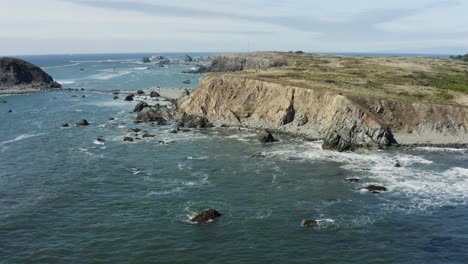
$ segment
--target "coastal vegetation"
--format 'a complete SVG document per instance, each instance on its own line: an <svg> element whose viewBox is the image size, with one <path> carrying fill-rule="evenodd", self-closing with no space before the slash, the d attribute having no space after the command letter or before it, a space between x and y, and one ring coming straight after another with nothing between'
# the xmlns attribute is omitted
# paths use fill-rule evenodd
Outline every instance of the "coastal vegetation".
<svg viewBox="0 0 468 264"><path fill-rule="evenodd" d="M462 55L450 56L451 59L461 60L467 62L468 62L468 54L464 54L466 55Z"/></svg>
<svg viewBox="0 0 468 264"><path fill-rule="evenodd" d="M449 59L422 57L358 57L306 54L263 52L254 54L257 60L268 60L275 64L279 64L283 67L273 67L248 70L229 74L254 79L307 88L333 90L350 95L360 95L378 98L443 103L456 103L455 99L468 96L468 65L462 61Z"/></svg>

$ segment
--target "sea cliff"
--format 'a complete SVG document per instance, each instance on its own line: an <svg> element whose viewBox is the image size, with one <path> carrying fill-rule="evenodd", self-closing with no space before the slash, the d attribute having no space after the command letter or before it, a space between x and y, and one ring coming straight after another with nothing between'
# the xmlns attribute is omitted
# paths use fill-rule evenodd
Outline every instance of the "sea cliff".
<svg viewBox="0 0 468 264"><path fill-rule="evenodd" d="M213 123L261 129L268 129L278 132L311 139L323 140L323 148L343 151L366 147L384 148L396 145L464 146L468 141L468 106L449 102L403 100L390 96L386 98L364 93L353 93L345 90L306 86L299 82L281 80L277 78L278 72L260 72L251 72L243 74L229 73L209 73L202 80L199 86L190 96L179 100L177 110L179 114L183 113L204 116ZM288 61L289 66L295 62Z"/></svg>

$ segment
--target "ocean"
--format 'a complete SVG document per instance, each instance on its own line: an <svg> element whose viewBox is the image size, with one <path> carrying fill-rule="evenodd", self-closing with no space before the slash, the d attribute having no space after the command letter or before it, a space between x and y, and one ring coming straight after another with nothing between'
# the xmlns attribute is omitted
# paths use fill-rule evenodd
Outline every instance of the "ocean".
<svg viewBox="0 0 468 264"><path fill-rule="evenodd" d="M7 103L0 106L0 263L425 263L468 263L468 150L427 148L388 150L363 150L341 153L322 150L319 142L306 142L285 136L278 136L279 142L267 145L257 142L255 131L230 128L217 128L174 134L169 133L176 125L154 127L147 124L134 124L135 114L131 112L136 103L113 100L112 95L87 92L56 92L1 96ZM23 57L40 66L66 87L94 89L137 89L157 86L174 88L187 87L181 81L191 79L190 87L196 87L201 76L181 74L189 65L171 65L163 69L156 65L139 63L140 58L151 54L111 54L107 55L62 55ZM215 224L195 225L189 221L190 217L206 208L215 208L224 215ZM157 136L128 143L123 141L123 137L134 134L126 131L134 126ZM371 184L384 185L388 192L373 194L361 189ZM90 122L90 126L61 128L63 122L73 124L84 118ZM316 227L300 228L301 219L315 219L320 223ZM347 177L361 178L356 184L346 181ZM251 157L257 152L265 152L266 158ZM96 141L97 137L105 138L105 143ZM172 54L180 58L185 54ZM403 166L395 167L397 161Z"/></svg>

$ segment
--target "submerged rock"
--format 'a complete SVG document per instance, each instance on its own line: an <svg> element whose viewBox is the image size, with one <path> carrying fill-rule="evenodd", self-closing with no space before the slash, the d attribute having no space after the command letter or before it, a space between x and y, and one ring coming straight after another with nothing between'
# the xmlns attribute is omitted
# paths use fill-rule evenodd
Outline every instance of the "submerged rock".
<svg viewBox="0 0 468 264"><path fill-rule="evenodd" d="M131 132L137 133L141 131L141 129L139 128L130 128L126 131L130 133Z"/></svg>
<svg viewBox="0 0 468 264"><path fill-rule="evenodd" d="M128 142L133 142L133 138L129 137L124 137L123 141Z"/></svg>
<svg viewBox="0 0 468 264"><path fill-rule="evenodd" d="M179 121L179 127L190 128L203 128L212 127L212 125L206 117L197 115L193 115L184 113Z"/></svg>
<svg viewBox="0 0 468 264"><path fill-rule="evenodd" d="M10 109L9 111L8 109L8 113L12 113L14 111Z"/></svg>
<svg viewBox="0 0 468 264"><path fill-rule="evenodd" d="M190 220L191 222L207 224L206 223L212 222L216 220L223 215L216 210L214 209L208 209L203 211L202 212L195 216Z"/></svg>
<svg viewBox="0 0 468 264"><path fill-rule="evenodd" d="M271 143L276 141L276 140L273 136L269 131L266 131L264 132L258 136L258 140L263 143Z"/></svg>
<svg viewBox="0 0 468 264"><path fill-rule="evenodd" d="M142 101L138 103L135 107L133 111L134 112L141 112L145 107L149 107L149 105L145 102Z"/></svg>
<svg viewBox="0 0 468 264"><path fill-rule="evenodd" d="M360 181L360 178L352 177L348 178L346 178L346 180L347 182L356 183Z"/></svg>
<svg viewBox="0 0 468 264"><path fill-rule="evenodd" d="M251 156L253 157L256 158L265 158L266 157L266 153L262 152L258 153L255 154Z"/></svg>
<svg viewBox="0 0 468 264"><path fill-rule="evenodd" d="M7 101L2 99L1 101L0 99L0 104L6 104L7 102Z"/></svg>
<svg viewBox="0 0 468 264"><path fill-rule="evenodd" d="M367 189L369 192L378 193L382 191L387 191L387 188L386 188L382 186L374 185L370 185L366 187L363 189Z"/></svg>
<svg viewBox="0 0 468 264"><path fill-rule="evenodd" d="M301 222L300 226L303 227L308 227L317 226L318 224L318 222L314 220L308 219L303 219Z"/></svg>
<svg viewBox="0 0 468 264"><path fill-rule="evenodd" d="M68 123L64 123L60 126L63 127L69 127L69 124Z"/></svg>
<svg viewBox="0 0 468 264"><path fill-rule="evenodd" d="M85 126L89 125L89 122L85 119L80 120L78 123L75 124L78 126Z"/></svg>
<svg viewBox="0 0 468 264"><path fill-rule="evenodd" d="M189 80L184 80L183 83L185 84L189 84L192 82Z"/></svg>
<svg viewBox="0 0 468 264"><path fill-rule="evenodd" d="M152 138L156 136L154 135L152 135L148 133L146 133L141 137L146 138Z"/></svg>

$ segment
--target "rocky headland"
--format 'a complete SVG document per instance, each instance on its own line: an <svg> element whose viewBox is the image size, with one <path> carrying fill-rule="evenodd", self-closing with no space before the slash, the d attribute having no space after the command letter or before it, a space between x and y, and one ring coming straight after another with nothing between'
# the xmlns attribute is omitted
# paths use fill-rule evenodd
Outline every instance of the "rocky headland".
<svg viewBox="0 0 468 264"><path fill-rule="evenodd" d="M61 85L53 80L53 78L37 66L20 59L4 57L5 58L0 58L0 93L17 93L41 91L56 89L60 89Z"/></svg>
<svg viewBox="0 0 468 264"><path fill-rule="evenodd" d="M204 69L206 73L199 86L192 94L179 100L176 107L177 116L194 115L203 117L215 124L262 129L298 136L313 140L323 140L323 148L344 151L363 147L384 148L395 146L466 146L468 142L468 67L466 63L447 59L425 58L373 57L350 57L268 52L240 55L215 56L211 66Z"/></svg>

